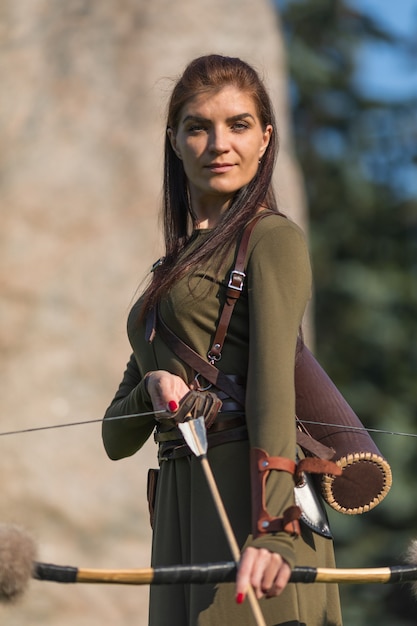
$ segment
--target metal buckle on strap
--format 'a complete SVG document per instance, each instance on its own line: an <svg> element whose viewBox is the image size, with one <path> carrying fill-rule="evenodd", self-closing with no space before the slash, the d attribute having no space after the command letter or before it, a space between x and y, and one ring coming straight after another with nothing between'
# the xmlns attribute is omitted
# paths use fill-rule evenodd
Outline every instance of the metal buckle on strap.
<svg viewBox="0 0 417 626"><path fill-rule="evenodd" d="M215 343L211 348L207 354L207 357L212 366L214 363L220 360L222 356L221 350L222 346L218 343Z"/></svg>
<svg viewBox="0 0 417 626"><path fill-rule="evenodd" d="M201 384L199 378L201 376L198 372L194 377L194 381L197 387L197 391L205 391L209 390L212 386L212 385L209 381L208 384L205 386L201 386Z"/></svg>
<svg viewBox="0 0 417 626"><path fill-rule="evenodd" d="M243 289L244 280L246 276L247 275L243 272L236 270L232 270L230 274L228 285L229 288L236 290L241 292ZM234 283L235 279L237 284Z"/></svg>

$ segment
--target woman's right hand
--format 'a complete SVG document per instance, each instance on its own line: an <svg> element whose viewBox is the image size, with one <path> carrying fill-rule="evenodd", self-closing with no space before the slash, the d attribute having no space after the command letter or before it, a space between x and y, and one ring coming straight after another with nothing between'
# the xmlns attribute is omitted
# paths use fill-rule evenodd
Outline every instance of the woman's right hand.
<svg viewBox="0 0 417 626"><path fill-rule="evenodd" d="M252 586L258 599L264 597L269 598L277 596L281 594L288 582L291 574L291 569L287 562L277 553L273 553L265 549L251 547L247 547L242 555L236 580L236 599L238 603L242 602L247 592L248 587Z"/></svg>
<svg viewBox="0 0 417 626"><path fill-rule="evenodd" d="M167 371L163 370L157 370L146 373L146 380L147 390L150 396L154 410L158 411L162 410L167 412L167 414L175 412L181 400L190 390L182 378Z"/></svg>

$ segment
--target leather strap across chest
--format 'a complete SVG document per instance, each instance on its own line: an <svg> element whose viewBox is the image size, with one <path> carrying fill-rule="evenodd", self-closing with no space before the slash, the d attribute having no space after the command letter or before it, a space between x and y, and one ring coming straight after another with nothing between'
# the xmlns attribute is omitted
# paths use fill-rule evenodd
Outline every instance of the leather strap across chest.
<svg viewBox="0 0 417 626"><path fill-rule="evenodd" d="M207 355L208 361L203 358L182 340L166 325L159 312L159 308L155 306L147 315L145 333L147 341L151 342L155 336L156 326L161 337L171 350L194 370L213 385L226 393L244 408L245 402L245 391L243 387L238 385L213 364L220 360L223 347L234 308L241 295L244 283L248 244L253 230L258 222L266 216L276 214L271 211L265 211L258 214L248 223L243 232L236 256L234 267L229 276L229 280L226 291L226 299L220 315L219 321L213 341Z"/></svg>
<svg viewBox="0 0 417 626"><path fill-rule="evenodd" d="M221 313L218 326L206 360L178 337L166 324L160 314L157 305L148 313L145 332L147 341L152 342L157 328L162 339L172 351L195 371L216 387L224 392L244 408L245 404L245 388L235 382L213 364L220 359L223 347L229 325L234 308L243 290L249 240L255 226L262 219L275 213L271 211L264 211L253 218L245 228L239 245L233 270L231 271L226 292L226 300ZM305 450L322 459L331 459L334 455L334 450L322 444L297 428L297 443Z"/></svg>
<svg viewBox="0 0 417 626"><path fill-rule="evenodd" d="M214 339L207 356L211 363L220 359L228 328L234 308L242 292L246 276L245 272L247 257L247 251L250 238L253 230L257 223L266 216L275 214L271 212L264 212L255 216L248 224L244 230L237 254L234 268L230 273L228 285L226 291L226 300L222 310Z"/></svg>

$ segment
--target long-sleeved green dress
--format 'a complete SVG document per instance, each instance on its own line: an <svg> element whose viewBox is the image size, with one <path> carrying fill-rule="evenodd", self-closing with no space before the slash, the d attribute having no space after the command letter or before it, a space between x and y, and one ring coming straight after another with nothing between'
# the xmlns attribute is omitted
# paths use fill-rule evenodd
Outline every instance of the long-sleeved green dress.
<svg viewBox="0 0 417 626"><path fill-rule="evenodd" d="M266 548L281 554L292 565L334 567L332 540L315 534L301 522L301 536L295 537L283 531L254 536L251 523L252 505L251 491L250 450L257 448L272 456L296 459L294 367L297 336L302 317L311 292L311 271L305 239L299 228L287 218L277 215L262 220L256 225L249 243L245 287L233 313L221 359L217 365L223 372L246 379L246 401L245 412L249 439L229 442L209 449L208 458L239 544ZM231 560L231 555L198 459L189 455L174 460L162 461L158 483L152 550L152 565L201 563ZM211 346L235 252L231 252L220 278L216 278L211 266L202 267L178 282L160 303L161 316L171 329L204 358ZM151 587L149 626L248 626L254 623L248 602L236 605L234 582L215 585L168 585ZM128 332L133 352L118 391L104 417L132 414L151 410L152 406L142 377L149 371L163 369L180 376L190 384L195 374L164 343L157 333L151 344L145 337L145 322L138 322L142 303L140 298L129 313ZM337 586L322 584L289 584L279 597L260 600L267 626L338 626L342 624ZM108 455L115 460L135 453L150 436L156 425L154 417L147 417L103 422L103 439ZM294 502L294 482L292 474L282 471L271 471L266 482L265 499L267 510L273 516L281 516ZM188 246L198 246L211 231L200 230L193 233Z"/></svg>

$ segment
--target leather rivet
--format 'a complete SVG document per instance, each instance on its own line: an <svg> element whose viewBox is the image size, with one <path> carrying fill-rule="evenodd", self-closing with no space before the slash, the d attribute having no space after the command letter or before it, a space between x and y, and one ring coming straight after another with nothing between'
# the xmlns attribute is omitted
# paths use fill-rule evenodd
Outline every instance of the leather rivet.
<svg viewBox="0 0 417 626"><path fill-rule="evenodd" d="M268 521L264 521L263 523L262 521L262 526L263 528L267 528L269 527L269 523Z"/></svg>
<svg viewBox="0 0 417 626"><path fill-rule="evenodd" d="M269 463L268 461L263 461L262 464L263 467L268 467Z"/></svg>

